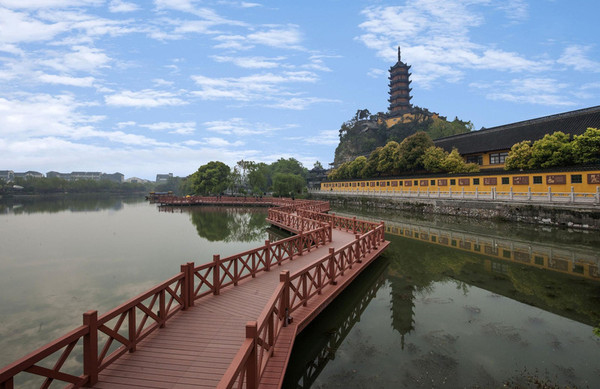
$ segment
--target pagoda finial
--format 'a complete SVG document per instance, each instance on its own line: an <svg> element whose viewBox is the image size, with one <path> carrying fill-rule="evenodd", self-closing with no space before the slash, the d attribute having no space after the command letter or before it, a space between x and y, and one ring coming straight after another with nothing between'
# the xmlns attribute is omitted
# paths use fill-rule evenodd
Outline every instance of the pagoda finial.
<svg viewBox="0 0 600 389"><path fill-rule="evenodd" d="M398 48L398 62L401 62L401 49L399 45Z"/></svg>

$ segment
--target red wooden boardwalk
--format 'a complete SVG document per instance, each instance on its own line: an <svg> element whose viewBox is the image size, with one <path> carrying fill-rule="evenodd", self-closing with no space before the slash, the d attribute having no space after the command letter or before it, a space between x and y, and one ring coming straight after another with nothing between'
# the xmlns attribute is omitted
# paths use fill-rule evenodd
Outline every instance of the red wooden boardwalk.
<svg viewBox="0 0 600 389"><path fill-rule="evenodd" d="M12 376L24 371L48 377L47 382L61 381L100 388L138 388L257 387L280 387L295 336L373 260L384 250L388 243L383 240L384 225L320 213L328 208L328 203L296 201L285 207L269 210L269 222L298 234L278 242L266 242L265 246L224 259L215 256L213 262L198 266L191 264L183 265L181 273L143 294L99 317L93 312L84 315L84 326L0 371L0 388L12 388ZM77 376L61 372L62 365L78 342L83 344L83 375ZM53 369L43 369L38 362L54 351L64 349L63 355Z"/></svg>

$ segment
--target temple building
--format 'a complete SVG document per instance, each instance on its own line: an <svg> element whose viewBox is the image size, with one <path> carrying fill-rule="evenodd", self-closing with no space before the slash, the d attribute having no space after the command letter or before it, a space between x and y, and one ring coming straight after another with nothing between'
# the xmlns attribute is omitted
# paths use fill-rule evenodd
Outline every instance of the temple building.
<svg viewBox="0 0 600 389"><path fill-rule="evenodd" d="M390 94L389 103L390 103L388 111L390 116L399 117L411 112L412 105L409 103L412 97L410 94L412 88L409 87L411 82L409 70L411 66L404 63L401 59L401 50L398 46L398 62L389 69L390 74L389 78L390 82L389 84L390 90L388 93Z"/></svg>

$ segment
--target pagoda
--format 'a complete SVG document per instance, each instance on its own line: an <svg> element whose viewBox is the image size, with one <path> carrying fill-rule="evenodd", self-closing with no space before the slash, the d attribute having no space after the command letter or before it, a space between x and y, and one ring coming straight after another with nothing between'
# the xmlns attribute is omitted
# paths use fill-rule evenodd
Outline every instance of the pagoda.
<svg viewBox="0 0 600 389"><path fill-rule="evenodd" d="M389 84L390 90L388 93L390 94L389 103L389 117L399 117L411 112L412 106L410 103L412 96L410 96L411 89L409 86L411 82L409 79L410 75L409 70L411 66L406 64L401 61L401 51L399 46L398 49L398 62L389 69L390 74L389 78L390 82Z"/></svg>

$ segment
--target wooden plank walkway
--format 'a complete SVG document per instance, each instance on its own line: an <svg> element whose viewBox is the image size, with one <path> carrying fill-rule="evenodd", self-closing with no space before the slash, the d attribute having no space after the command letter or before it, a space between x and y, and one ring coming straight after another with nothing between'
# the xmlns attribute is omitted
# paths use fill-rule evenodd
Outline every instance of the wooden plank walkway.
<svg viewBox="0 0 600 389"><path fill-rule="evenodd" d="M179 313L177 317L170 320L165 328L160 329L138 344L136 352L124 355L100 374L96 388L169 388L216 387L229 365L240 348L245 338L245 326L248 321L256 320L278 284L280 271L287 270L294 272L327 255L330 247L339 248L353 241L354 234L333 229L331 243L303 255L274 268L269 272L262 272L254 278L249 278L243 281L236 287L229 287L222 290L219 296L210 295L198 300L193 308ZM284 352L275 351L275 355L289 355L290 348ZM296 333L287 331L288 343ZM297 320L289 329L295 328L303 321ZM280 359L276 359L270 364L274 366L281 363Z"/></svg>

